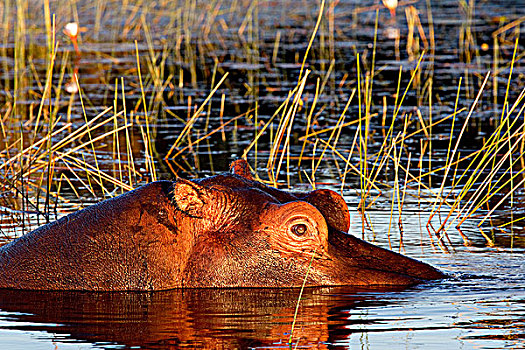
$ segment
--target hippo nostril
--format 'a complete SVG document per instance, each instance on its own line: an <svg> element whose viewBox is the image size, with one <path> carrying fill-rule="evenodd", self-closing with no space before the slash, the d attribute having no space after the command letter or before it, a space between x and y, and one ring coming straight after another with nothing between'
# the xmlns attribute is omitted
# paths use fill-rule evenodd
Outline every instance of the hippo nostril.
<svg viewBox="0 0 525 350"><path fill-rule="evenodd" d="M304 224L297 224L292 227L292 231L295 235L300 236L304 235L307 231L307 226Z"/></svg>

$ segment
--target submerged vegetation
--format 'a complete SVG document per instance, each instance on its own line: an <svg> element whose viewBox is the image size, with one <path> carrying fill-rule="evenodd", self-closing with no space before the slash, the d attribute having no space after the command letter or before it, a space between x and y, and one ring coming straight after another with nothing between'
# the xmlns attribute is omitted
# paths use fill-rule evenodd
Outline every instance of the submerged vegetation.
<svg viewBox="0 0 525 350"><path fill-rule="evenodd" d="M415 216L414 210L424 214L425 244L446 251L458 244L480 244L506 246L523 246L525 143L523 64L525 48L519 33L525 19L476 12L475 2L453 1L458 27L433 20L436 5L441 12L450 4L434 5L429 0L399 4L395 17L378 2L303 2L298 8L290 2L266 2L254 0L205 1L49 1L5 0L0 6L3 23L1 44L2 68L0 104L0 154L1 212L0 239L6 241L58 216L98 200L111 197L155 179L211 174L224 170L235 157L246 157L258 178L279 187L330 186L344 194L359 215L354 215L363 234L387 234L389 243L403 250L403 222ZM375 227L373 215L388 213L387 226Z"/></svg>

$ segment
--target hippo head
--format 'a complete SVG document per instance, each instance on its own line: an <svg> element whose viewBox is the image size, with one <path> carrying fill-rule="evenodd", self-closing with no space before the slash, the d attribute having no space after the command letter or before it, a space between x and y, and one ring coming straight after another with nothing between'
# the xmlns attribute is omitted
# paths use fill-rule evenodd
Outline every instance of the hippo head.
<svg viewBox="0 0 525 350"><path fill-rule="evenodd" d="M232 163L233 174L219 175L195 181L179 180L173 184L170 199L176 209L178 230L185 232L185 237L193 242L185 264L182 287L297 287L306 282L306 286L351 285L411 285L426 280L442 278L443 274L429 265L368 243L349 234L350 219L347 206L343 198L335 192L325 189L316 190L306 193L284 192L253 180L245 160Z"/></svg>

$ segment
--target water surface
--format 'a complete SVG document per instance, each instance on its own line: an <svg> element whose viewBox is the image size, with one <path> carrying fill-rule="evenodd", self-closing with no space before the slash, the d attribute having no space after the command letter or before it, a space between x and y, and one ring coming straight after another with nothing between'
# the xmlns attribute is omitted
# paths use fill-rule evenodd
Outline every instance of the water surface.
<svg viewBox="0 0 525 350"><path fill-rule="evenodd" d="M105 293L0 291L0 344L1 348L20 349L32 348L49 349L54 344L60 349L92 349L136 348L153 349L178 348L212 348L241 349L287 348L299 289L192 289L149 293ZM522 348L525 331L525 299L522 250L512 254L480 250L475 252L465 252L427 260L450 274L450 278L405 289L387 288L368 289L347 287L306 288L300 304L292 343L299 348L336 348L369 349L373 348L414 349L440 349L444 347L468 349Z"/></svg>

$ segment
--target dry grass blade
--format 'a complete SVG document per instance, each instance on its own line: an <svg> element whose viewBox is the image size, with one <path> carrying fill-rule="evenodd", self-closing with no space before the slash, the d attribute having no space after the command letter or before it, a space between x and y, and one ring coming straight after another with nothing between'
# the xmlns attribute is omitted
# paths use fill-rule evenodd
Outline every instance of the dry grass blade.
<svg viewBox="0 0 525 350"><path fill-rule="evenodd" d="M171 156L171 155L175 149L179 147L181 142L183 138L187 136L190 131L192 127L200 116L204 108L211 98L226 79L229 73L226 73L216 85L199 107L193 114L186 124L182 132L180 133L170 149L168 151L164 159L175 158Z"/></svg>

